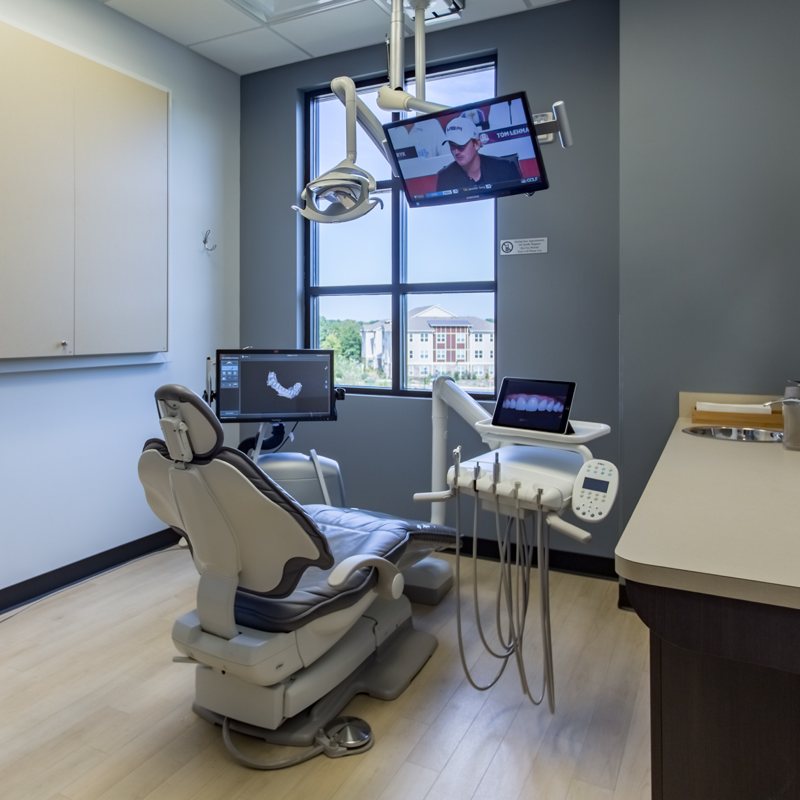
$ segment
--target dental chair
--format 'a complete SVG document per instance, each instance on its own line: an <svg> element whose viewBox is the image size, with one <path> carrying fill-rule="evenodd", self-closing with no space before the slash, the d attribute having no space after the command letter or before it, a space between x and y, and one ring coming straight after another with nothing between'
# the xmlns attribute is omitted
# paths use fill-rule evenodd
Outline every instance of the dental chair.
<svg viewBox="0 0 800 800"><path fill-rule="evenodd" d="M444 527L364 511L319 505L302 507L241 451L223 446L222 426L203 400L184 386L165 384L155 394L163 438L146 441L137 469L149 504L158 517L186 537L199 575L196 608L175 621L171 637L183 660L196 664L194 712L223 728L223 738L232 756L250 768L275 769L299 763L320 753L335 757L367 750L373 741L366 723L337 714L359 692L386 700L398 697L438 646L433 635L413 629L409 601L402 593L404 580L398 567L413 537L422 554L452 540L452 533ZM252 735L272 744L302 748L286 758L254 759L241 753L230 732Z"/></svg>

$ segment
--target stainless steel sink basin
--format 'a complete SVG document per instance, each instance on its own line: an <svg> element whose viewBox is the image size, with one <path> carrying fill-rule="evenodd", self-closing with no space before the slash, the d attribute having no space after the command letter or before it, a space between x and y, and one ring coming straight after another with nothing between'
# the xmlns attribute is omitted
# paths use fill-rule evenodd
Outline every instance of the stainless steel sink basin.
<svg viewBox="0 0 800 800"><path fill-rule="evenodd" d="M783 442L783 431L758 428L740 427L728 427L705 425L694 425L683 429L683 432L693 435L723 440L749 442Z"/></svg>

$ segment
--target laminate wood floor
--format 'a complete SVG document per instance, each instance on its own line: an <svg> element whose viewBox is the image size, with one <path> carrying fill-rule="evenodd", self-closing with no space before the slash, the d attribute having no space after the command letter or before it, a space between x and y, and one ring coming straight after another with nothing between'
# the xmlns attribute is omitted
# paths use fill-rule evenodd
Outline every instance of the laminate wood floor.
<svg viewBox="0 0 800 800"><path fill-rule="evenodd" d="M649 700L646 628L633 613L616 609L617 583L561 573L551 573L551 603L557 713L524 699L513 663L493 688L480 693L466 682L458 655L453 591L436 607L415 606L415 625L436 634L440 647L404 694L390 703L359 695L345 711L368 720L377 741L369 752L335 760L321 756L302 765L275 772L252 771L235 764L226 753L219 729L192 714L193 667L174 662L170 631L173 619L193 606L196 574L187 550L176 548L153 554L0 617L0 797L7 800L353 800L624 800L650 797ZM497 667L483 652L470 613L466 613L464 629L466 656L479 680L487 681ZM535 693L542 683L537 608L531 607L526 645L529 679ZM479 562L479 592L487 610L494 603L498 565ZM471 563L464 560L464 578L471 578Z"/></svg>

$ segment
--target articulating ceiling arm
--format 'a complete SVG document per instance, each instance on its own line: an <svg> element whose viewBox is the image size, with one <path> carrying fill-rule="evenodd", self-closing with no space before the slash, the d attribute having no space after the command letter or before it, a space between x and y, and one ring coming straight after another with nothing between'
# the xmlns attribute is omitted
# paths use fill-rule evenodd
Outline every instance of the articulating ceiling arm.
<svg viewBox="0 0 800 800"><path fill-rule="evenodd" d="M291 206L307 219L318 222L340 222L352 220L362 216L383 202L370 196L376 190L376 181L367 171L356 165L356 124L360 125L391 166L385 131L379 120L357 96L354 82L349 77L337 77L331 83L331 90L346 107L346 158L336 166L309 182L300 195L301 206ZM380 108L390 111L432 113L444 110L448 107L425 101L425 11L431 0L411 0L415 13L415 51L416 97L404 91L403 0L392 0L389 47L389 84L379 89L377 102ZM562 147L572 146L572 138L564 101L559 101L552 106L555 120L535 125L537 135L558 132Z"/></svg>

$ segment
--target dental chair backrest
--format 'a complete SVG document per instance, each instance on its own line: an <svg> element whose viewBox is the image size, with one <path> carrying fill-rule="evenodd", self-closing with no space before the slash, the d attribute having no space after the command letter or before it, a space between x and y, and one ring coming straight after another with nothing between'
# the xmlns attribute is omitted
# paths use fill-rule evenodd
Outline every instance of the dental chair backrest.
<svg viewBox="0 0 800 800"><path fill-rule="evenodd" d="M305 570L312 565L328 570L334 561L325 538L307 516L304 510L240 451L223 446L223 428L206 403L188 388L172 384L160 387L155 394L164 440L148 440L139 462L139 474L150 507L164 522L186 534L200 578L196 608L203 629L228 639L236 635L234 604L237 588L268 597L284 597L291 593Z"/></svg>

